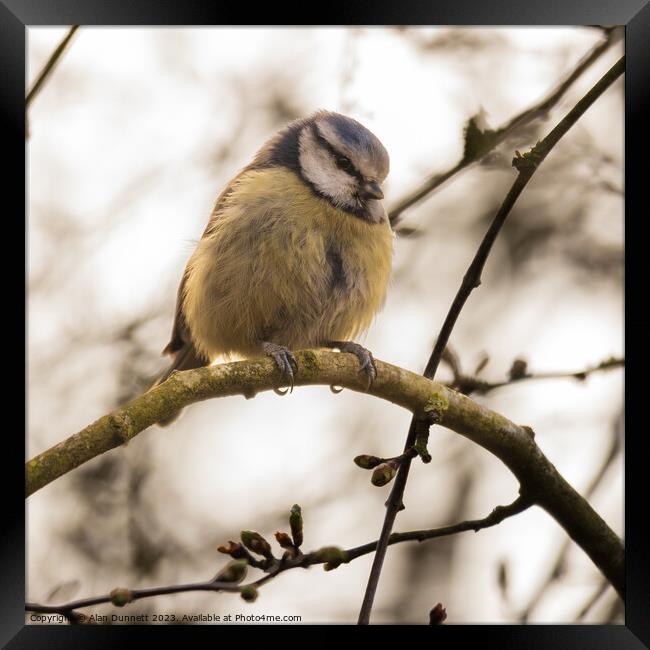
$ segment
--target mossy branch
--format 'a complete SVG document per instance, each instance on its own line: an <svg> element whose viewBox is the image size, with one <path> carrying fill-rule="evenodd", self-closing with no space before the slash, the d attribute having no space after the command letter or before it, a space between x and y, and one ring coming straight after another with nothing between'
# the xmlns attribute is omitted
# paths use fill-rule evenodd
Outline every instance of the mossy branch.
<svg viewBox="0 0 650 650"><path fill-rule="evenodd" d="M522 495L551 514L590 557L622 596L624 588L623 543L585 500L564 479L535 443L530 427L518 425L450 388L404 369L376 360L378 375L367 394L392 402L416 414L437 412L441 425L466 437L498 457L519 480ZM26 496L30 495L56 479L95 457L127 442L158 421L193 403L211 398L240 395L250 398L259 392L274 389L282 379L272 359L261 358L175 373L167 381L116 410L27 462L26 467ZM365 378L354 355L327 351L303 351L295 353L299 366L295 385L336 385L365 393Z"/></svg>

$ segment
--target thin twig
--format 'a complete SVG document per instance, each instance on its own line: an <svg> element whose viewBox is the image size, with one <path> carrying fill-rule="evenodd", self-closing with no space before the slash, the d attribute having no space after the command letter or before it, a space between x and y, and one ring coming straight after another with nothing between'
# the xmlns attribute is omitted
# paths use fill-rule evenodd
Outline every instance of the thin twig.
<svg viewBox="0 0 650 650"><path fill-rule="evenodd" d="M54 51L45 64L27 95L25 102L25 108L28 109L32 101L40 91L45 82L50 76L66 49L72 37L79 27L78 25L71 26L66 35Z"/></svg>
<svg viewBox="0 0 650 650"><path fill-rule="evenodd" d="M307 568L320 564L327 564L328 560L318 555L319 551L315 551L282 561L273 565L266 575L245 585L238 585L233 583L212 581L182 584L127 591L129 595L129 602L157 596L194 591L202 591L240 593L247 587L259 587L285 571L297 568ZM498 506L486 517L482 519L464 521L453 525L431 529L410 531L402 533L394 533L391 537L389 545L411 541L422 542L471 530L475 532L497 525L506 519L524 511L533 504L520 496L511 504L504 506ZM72 622L82 622L84 617L74 610L115 601L114 596L109 594L100 596L76 600L60 605L47 605L29 602L25 604L25 611L62 615ZM343 561L346 564L358 558L375 551L378 542L374 541L363 545L342 551Z"/></svg>
<svg viewBox="0 0 650 650"><path fill-rule="evenodd" d="M420 187L400 200L389 212L389 219L393 227L398 223L403 212L423 199L459 172L482 159L486 155L519 129L546 115L552 107L556 105L570 87L619 37L619 32L613 27L603 28L605 39L592 48L579 62L566 78L541 101L512 118L494 131L494 138L487 147L481 150L479 155L468 158L464 156L456 164L446 171L435 175L423 182Z"/></svg>
<svg viewBox="0 0 650 650"><path fill-rule="evenodd" d="M625 366L624 358L609 358L596 365L587 367L577 371L565 371L530 373L512 376L506 380L499 382L489 382L474 376L465 375L460 372L458 367L452 369L454 376L453 381L448 385L453 389L467 395L474 393L484 395L496 389L524 381L530 381L556 379L574 379L578 381L583 381L592 374Z"/></svg>
<svg viewBox="0 0 650 650"><path fill-rule="evenodd" d="M602 580L598 587L589 599L582 608L578 614L576 618L576 622L580 622L584 619L594 606L601 597L607 590L611 585L607 580Z"/></svg>
<svg viewBox="0 0 650 650"><path fill-rule="evenodd" d="M497 506L487 517L477 520L469 520L450 526L429 530L410 531L403 533L392 533L387 544L391 545L406 541L416 541L420 542L471 530L475 532L498 524L507 518L523 512L531 506L532 502L523 496L519 496L513 503L506 506ZM376 550L379 540L348 550L350 560Z"/></svg>
<svg viewBox="0 0 650 650"><path fill-rule="evenodd" d="M610 605L605 613L603 619L605 624L612 624L616 622L620 618L624 616L624 603L618 598L613 598Z"/></svg>
<svg viewBox="0 0 650 650"><path fill-rule="evenodd" d="M574 107L543 140L524 156L518 156L512 161L518 172L516 179L496 214L465 275L444 322L430 358L423 374L428 378L433 379L457 319L471 292L480 285L482 272L488 256L499 232L516 201L540 165L552 149L584 113L625 70L625 55L614 65ZM358 624L368 624L376 591L392 528L398 512L404 507L402 500L412 458L407 458L400 464L395 481L386 505L387 509L376 554L374 559L359 616ZM418 427L418 419L413 416L406 441L405 451L414 446Z"/></svg>
<svg viewBox="0 0 650 650"><path fill-rule="evenodd" d="M239 585L228 582L218 582L212 581L174 585L135 590L126 590L129 594L129 602L146 598L178 593L201 591L241 593L245 587L258 587L269 581L276 576L279 571L277 570L247 585ZM24 610L39 613L46 613L59 614L71 620L83 620L75 610L91 606L113 602L114 596L110 594L101 596L78 600L62 605L45 605L27 602Z"/></svg>
<svg viewBox="0 0 650 650"><path fill-rule="evenodd" d="M535 593L530 599L526 607L521 613L519 617L520 622L527 623L531 614L541 601L548 588L561 576L567 560L567 556L572 546L571 538L566 538L558 552L555 560L545 579L539 586ZM598 469L584 490L585 499L590 499L602 482L614 460L619 456L621 449L621 437L622 415L617 424L612 430L610 445Z"/></svg>

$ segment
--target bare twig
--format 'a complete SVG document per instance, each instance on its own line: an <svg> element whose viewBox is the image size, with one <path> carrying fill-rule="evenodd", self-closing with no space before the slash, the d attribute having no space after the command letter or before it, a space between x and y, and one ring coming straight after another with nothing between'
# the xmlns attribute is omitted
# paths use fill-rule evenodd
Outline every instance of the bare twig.
<svg viewBox="0 0 650 650"><path fill-rule="evenodd" d="M604 615L603 619L605 624L610 624L614 623L619 619L624 617L624 603L618 598L614 597L611 601L611 603Z"/></svg>
<svg viewBox="0 0 650 650"><path fill-rule="evenodd" d="M66 35L48 59L28 93L25 102L25 108L28 109L33 100L40 91L60 60L70 41L79 26L71 26Z"/></svg>
<svg viewBox="0 0 650 650"><path fill-rule="evenodd" d="M259 579L246 585L238 585L231 582L219 582L211 581L164 586L137 590L114 590L128 593L128 603L136 600L170 594L199 591L222 592L242 593L247 588L257 588L276 576L279 570L266 575ZM77 600L61 605L45 605L29 602L25 603L25 611L30 611L38 613L44 613L59 614L71 620L73 618L82 623L83 619L75 610L96 605L112 602L115 604L115 593L106 595Z"/></svg>
<svg viewBox="0 0 650 650"><path fill-rule="evenodd" d="M59 614L67 618L71 623L82 622L84 617L74 610L111 602L116 604L116 598L126 593L128 602L163 595L193 591L202 591L240 593L247 589L259 587L285 571L297 568L306 568L321 564L327 569L331 561L331 555L324 553L321 549L305 554L300 554L292 558L287 558L271 564L266 576L245 585L239 585L229 582L209 581L143 589L114 590L111 594L72 601L61 605L47 605L27 602L24 610L39 613ZM457 524L428 530L418 530L392 534L389 544L395 544L410 541L422 542L471 530L475 532L498 524L506 519L522 512L533 504L520 496L512 503L506 506L497 506L486 518L464 521ZM340 551L341 564L346 564L375 550L377 545L377 540L364 545Z"/></svg>
<svg viewBox="0 0 650 650"><path fill-rule="evenodd" d="M571 539L566 539L561 546L557 554L555 561L536 591L529 601L526 607L521 613L519 618L522 623L528 622L531 614L541 601L550 585L556 581L562 574L567 560L567 556L571 548ZM590 499L602 481L610 467L621 451L621 434L622 416L613 428L609 448L598 469L584 490L585 498Z"/></svg>
<svg viewBox="0 0 650 650"><path fill-rule="evenodd" d="M559 101L570 87L614 42L620 38L621 32L614 27L607 27L602 29L605 35L605 39L592 48L579 62L563 81L556 86L544 99L514 117L493 132L489 142L472 156L463 156L456 164L446 171L435 175L423 182L420 187L400 200L389 212L390 225L396 226L400 220L402 213L426 197L459 172L483 158L507 138L535 120L544 117Z"/></svg>
<svg viewBox="0 0 650 650"><path fill-rule="evenodd" d="M471 292L480 285L482 272L488 256L500 230L516 201L540 165L552 149L585 112L624 71L625 65L624 55L587 93L544 139L524 156L519 155L512 161L518 172L517 177L496 214L465 275L444 322L424 372L424 377L433 378L437 369L456 321ZM412 459L407 457L400 465L393 487L386 505L387 509L376 554L374 559L359 616L359 624L369 624L372 606L393 525L398 512L403 508L402 498ZM418 418L414 417L411 422L405 446L405 451L414 446L419 425Z"/></svg>
<svg viewBox="0 0 650 650"><path fill-rule="evenodd" d="M578 381L583 381L591 374L625 366L625 359L612 357L605 360L596 365L590 366L578 371L563 371L530 373L526 370L523 374L513 374L506 380L499 382L488 382L475 376L463 375L457 362L452 368L454 377L450 387L466 395L477 393L483 395L499 388L524 381L558 379L574 379Z"/></svg>
<svg viewBox="0 0 650 650"><path fill-rule="evenodd" d="M582 608L578 614L576 618L576 622L580 622L584 619L594 606L601 597L607 590L611 586L608 581L602 580L597 588Z"/></svg>
<svg viewBox="0 0 650 650"><path fill-rule="evenodd" d="M531 506L533 502L521 495L512 503L506 506L497 506L487 517L477 520L469 520L453 525L430 530L411 531L403 533L392 533L387 544L391 545L406 541L416 541L420 542L471 530L478 531L498 524L507 518L523 512ZM350 555L350 560L374 551L377 547L378 540L346 551Z"/></svg>

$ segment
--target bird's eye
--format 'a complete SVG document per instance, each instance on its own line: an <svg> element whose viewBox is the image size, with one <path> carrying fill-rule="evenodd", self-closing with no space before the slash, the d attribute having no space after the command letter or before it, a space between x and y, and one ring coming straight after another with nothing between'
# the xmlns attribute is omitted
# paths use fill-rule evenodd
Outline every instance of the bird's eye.
<svg viewBox="0 0 650 650"><path fill-rule="evenodd" d="M344 171L354 171L354 167L350 159L345 156L337 155L335 158L335 163L338 168Z"/></svg>

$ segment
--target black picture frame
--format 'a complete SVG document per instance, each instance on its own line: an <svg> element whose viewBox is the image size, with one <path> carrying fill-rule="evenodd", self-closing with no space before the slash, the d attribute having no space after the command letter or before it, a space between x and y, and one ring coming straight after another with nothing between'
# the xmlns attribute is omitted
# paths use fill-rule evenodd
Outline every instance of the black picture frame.
<svg viewBox="0 0 650 650"><path fill-rule="evenodd" d="M278 25L373 25L615 25L626 25L625 220L626 272L626 415L625 472L626 602L624 626L584 625L451 625L416 628L440 648L452 643L480 642L480 647L620 649L650 647L650 544L642 532L647 513L646 453L647 426L643 409L646 392L644 368L649 320L645 313L647 263L642 263L643 185L647 157L650 81L650 58L647 53L650 30L650 7L647 0L565 0L561 2L474 1L464 0L429 2L402 0L398 2L363 0L337 7L327 3L318 4L310 17L304 4L298 9L288 4L239 5L210 3L205 0L133 0L119 2L103 0L0 0L0 102L3 130L3 197L7 206L2 223L16 230L5 236L4 258L5 278L5 353L16 354L16 359L4 359L8 387L20 386L15 368L25 368L27 322L15 315L26 310L26 295L17 277L16 262L10 260L11 249L26 249L26 223L18 217L25 209L25 114L26 26L48 25L239 25L248 23ZM9 648L111 647L136 637L165 635L165 642L174 643L178 634L221 633L223 627L101 627L30 626L24 624L25 574L25 501L20 486L25 445L11 419L21 401L5 395L4 413L6 455L1 475L3 481L2 586L0 590L0 643ZM380 628L382 642L404 637L403 628ZM372 626L357 633L376 636L378 626ZM294 633L283 627L281 634Z"/></svg>

